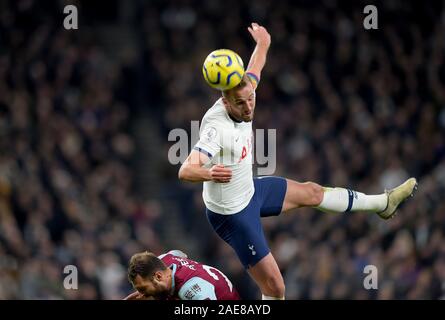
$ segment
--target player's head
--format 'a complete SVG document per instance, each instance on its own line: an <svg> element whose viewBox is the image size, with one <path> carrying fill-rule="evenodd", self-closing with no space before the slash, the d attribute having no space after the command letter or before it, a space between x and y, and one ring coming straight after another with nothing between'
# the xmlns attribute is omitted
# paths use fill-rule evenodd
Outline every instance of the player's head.
<svg viewBox="0 0 445 320"><path fill-rule="evenodd" d="M167 297L171 287L171 274L165 264L155 254L147 252L136 253L131 257L128 269L128 279L135 289L147 297L153 297L157 299L162 299Z"/></svg>
<svg viewBox="0 0 445 320"><path fill-rule="evenodd" d="M248 122L252 121L254 115L255 103L255 91L252 83L249 77L245 74L242 79L240 83L235 87L231 89L222 92L223 102L229 115L237 121L241 121Z"/></svg>

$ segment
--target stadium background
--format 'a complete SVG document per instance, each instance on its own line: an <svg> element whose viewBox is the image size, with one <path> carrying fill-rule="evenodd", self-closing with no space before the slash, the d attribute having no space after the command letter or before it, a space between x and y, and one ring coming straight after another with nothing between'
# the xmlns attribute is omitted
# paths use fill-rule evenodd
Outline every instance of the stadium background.
<svg viewBox="0 0 445 320"><path fill-rule="evenodd" d="M200 70L204 57L215 48L228 47L238 52L247 64L254 45L246 28L253 20L267 27L273 40L258 92L255 128L277 128L277 175L329 185L345 186L371 193L395 186L408 176L417 176L421 185L414 199L405 204L399 215L388 223L368 214L328 215L309 209L263 221L269 243L285 278L287 299L445 299L445 181L445 8L442 1L409 3L397 0L377 2L341 1L192 1L66 1L51 2L1 0L0 13L0 299L120 299L131 290L126 280L127 261L133 253L147 249L159 253L171 249L182 249L192 258L217 267L229 276L244 298L257 299L260 294L229 247L215 236L205 217L200 184L182 184L177 181L177 167L168 163L167 152L172 143L166 139L171 128L190 129L190 120L199 120L219 94L205 85ZM79 30L66 31L63 27L63 6L74 3L79 11ZM379 30L363 30L364 5L374 3L379 11ZM79 290L63 290L63 268L70 263L79 269ZM363 267L369 263L378 266L379 290L363 289Z"/></svg>

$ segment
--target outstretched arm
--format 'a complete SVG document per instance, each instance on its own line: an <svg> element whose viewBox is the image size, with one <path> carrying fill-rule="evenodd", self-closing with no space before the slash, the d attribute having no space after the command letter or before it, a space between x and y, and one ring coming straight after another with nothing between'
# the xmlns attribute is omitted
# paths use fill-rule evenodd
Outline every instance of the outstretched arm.
<svg viewBox="0 0 445 320"><path fill-rule="evenodd" d="M268 32L264 27L259 25L256 23L252 23L248 30L252 36L256 43L256 45L249 62L247 69L247 74L253 81L255 89L259 82L261 76L261 72L265 65L266 61L267 53L271 42L271 38Z"/></svg>

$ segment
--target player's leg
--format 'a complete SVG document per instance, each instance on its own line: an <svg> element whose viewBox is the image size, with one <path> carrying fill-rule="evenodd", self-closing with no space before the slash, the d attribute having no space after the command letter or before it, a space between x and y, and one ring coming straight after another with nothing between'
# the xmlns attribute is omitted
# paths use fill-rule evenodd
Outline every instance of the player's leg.
<svg viewBox="0 0 445 320"><path fill-rule="evenodd" d="M264 299L284 299L284 282L279 269L270 251L266 241L260 219L260 206L262 202L259 196L261 189L255 181L255 193L248 206L239 213L230 215L224 215L215 213L206 209L208 219L213 228L221 238L233 248L242 263L259 287L262 293ZM276 209L280 212L285 190L285 180L281 178L284 183L284 190L282 193L281 202Z"/></svg>
<svg viewBox="0 0 445 320"><path fill-rule="evenodd" d="M262 293L262 300L284 300L285 294L285 286L284 281L278 266L274 258L271 253L269 253L257 263L251 267L247 270L250 276L252 277L259 287Z"/></svg>
<svg viewBox="0 0 445 320"><path fill-rule="evenodd" d="M324 187L312 182L301 183L287 179L287 189L283 205L282 211L287 211L295 208L304 207L314 207L320 210L328 212L338 212L361 211L378 213L380 217L387 219L393 216L399 204L412 194L417 185L416 179L410 178L399 186L393 189L377 195L369 195L349 189Z"/></svg>
<svg viewBox="0 0 445 320"><path fill-rule="evenodd" d="M257 233L261 235L261 241L257 241L258 248L262 248L263 258L259 260L254 264L249 265L248 272L260 288L262 293L262 300L280 300L284 299L285 289L285 284L278 266L266 243L263 230L261 225L261 231ZM287 187L287 183L286 179L279 177L269 177L259 177L254 179L255 191L256 200L259 206L260 217L275 216L280 214L285 196Z"/></svg>

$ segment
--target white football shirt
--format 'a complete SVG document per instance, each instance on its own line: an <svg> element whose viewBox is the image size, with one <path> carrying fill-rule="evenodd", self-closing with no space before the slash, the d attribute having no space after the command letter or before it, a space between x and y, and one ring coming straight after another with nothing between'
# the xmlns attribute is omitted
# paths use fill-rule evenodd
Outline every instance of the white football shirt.
<svg viewBox="0 0 445 320"><path fill-rule="evenodd" d="M226 183L218 183L211 181L205 181L203 184L203 199L207 208L214 212L221 214L236 214L247 206L254 193L254 188L252 170L252 145L253 141L252 122L245 122L237 123L230 118L223 103L222 98L219 98L215 103L206 113L202 120L200 129L199 140L194 148L208 155L211 160L204 166L209 168L217 164L221 164L228 168L232 169L232 177L230 182Z"/></svg>

